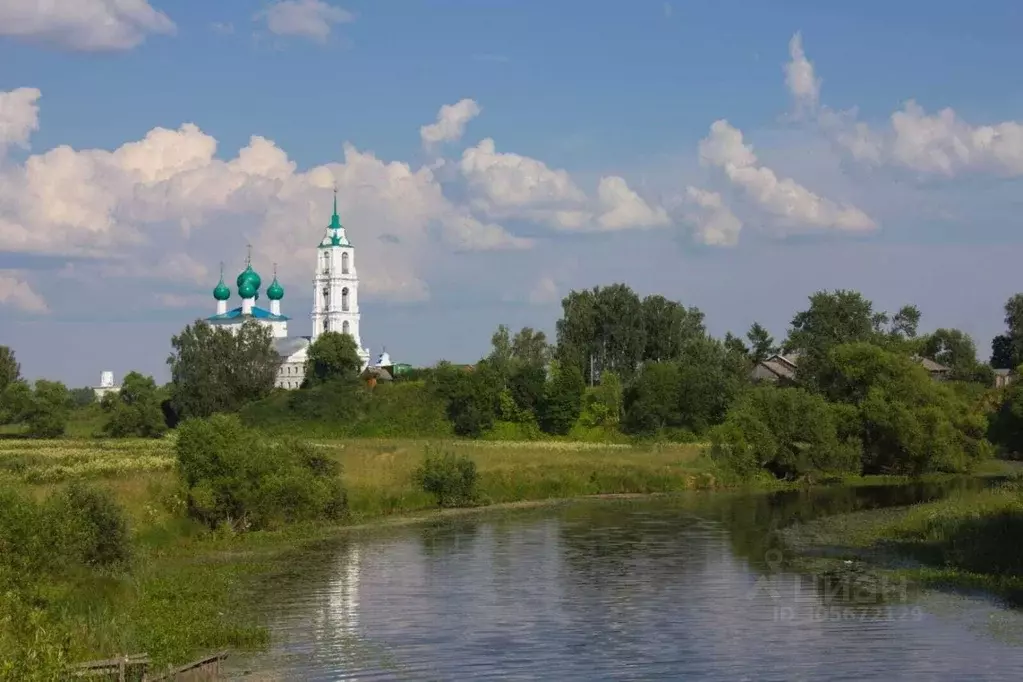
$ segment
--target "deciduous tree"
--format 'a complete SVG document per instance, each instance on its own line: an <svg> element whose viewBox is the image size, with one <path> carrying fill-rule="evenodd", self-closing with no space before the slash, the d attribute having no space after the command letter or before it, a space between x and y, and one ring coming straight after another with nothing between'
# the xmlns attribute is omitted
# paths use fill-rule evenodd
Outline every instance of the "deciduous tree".
<svg viewBox="0 0 1023 682"><path fill-rule="evenodd" d="M357 377L362 367L362 361L358 354L357 344L351 335L334 332L324 332L308 347L305 374L308 383L323 383L335 380L353 379Z"/></svg>

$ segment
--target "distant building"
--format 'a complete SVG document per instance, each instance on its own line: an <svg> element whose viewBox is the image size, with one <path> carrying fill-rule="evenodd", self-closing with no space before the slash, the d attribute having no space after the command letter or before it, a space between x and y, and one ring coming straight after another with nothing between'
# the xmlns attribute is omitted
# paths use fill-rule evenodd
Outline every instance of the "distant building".
<svg viewBox="0 0 1023 682"><path fill-rule="evenodd" d="M275 385L279 388L296 389L303 384L308 347L321 334L329 331L352 335L364 370L369 364L369 351L362 347L359 326L358 288L359 282L355 267L355 251L339 218L335 191L333 215L317 248L313 285L312 336L288 336L288 317L282 314L280 305L285 292L275 275L265 294L269 302L269 310L256 305L262 280L253 268L250 256L246 261L246 268L237 278L236 283L241 305L228 311L227 303L232 293L222 277L212 293L216 303L216 314L206 319L207 323L236 332L247 320L254 320L270 329L280 363Z"/></svg>
<svg viewBox="0 0 1023 682"><path fill-rule="evenodd" d="M751 378L755 381L764 381L781 384L793 384L796 380L796 370L799 357L799 353L795 352L786 355L776 354L756 364L751 373ZM939 381L949 380L952 372L951 368L947 367L928 358L918 356L914 356L913 360L922 366L934 380Z"/></svg>
<svg viewBox="0 0 1023 682"><path fill-rule="evenodd" d="M119 393L121 387L116 385L115 386L113 372L109 371L103 371L101 374L100 382L98 386L92 387L97 400L101 400L107 393Z"/></svg>
<svg viewBox="0 0 1023 682"><path fill-rule="evenodd" d="M1007 386L1013 382L1015 378L1015 375L1013 371L1009 369L994 369L994 386L997 388L1001 388Z"/></svg>

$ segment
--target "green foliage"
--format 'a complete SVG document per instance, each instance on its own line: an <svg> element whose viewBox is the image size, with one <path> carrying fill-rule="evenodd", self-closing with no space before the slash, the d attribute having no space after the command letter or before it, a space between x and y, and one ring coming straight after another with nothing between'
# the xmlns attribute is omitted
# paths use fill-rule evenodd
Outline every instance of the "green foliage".
<svg viewBox="0 0 1023 682"><path fill-rule="evenodd" d="M340 465L319 452L310 444L292 439L275 441L244 427L236 415L216 415L207 419L188 420L179 426L176 447L179 474L186 490L189 514L211 528L227 525L240 530L270 528L296 521L318 519L339 520L346 512L347 500L340 478Z"/></svg>
<svg viewBox="0 0 1023 682"><path fill-rule="evenodd" d="M0 394L0 425L20 423L32 407L32 389L26 381L19 379L8 384Z"/></svg>
<svg viewBox="0 0 1023 682"><path fill-rule="evenodd" d="M96 403L96 393L92 388L88 387L70 389L70 399L74 408L80 409L85 408Z"/></svg>
<svg viewBox="0 0 1023 682"><path fill-rule="evenodd" d="M24 414L24 421L27 427L26 433L32 437L43 438L55 438L64 434L70 415L70 398L67 388L63 383L38 379L36 383Z"/></svg>
<svg viewBox="0 0 1023 682"><path fill-rule="evenodd" d="M445 401L447 415L457 435L478 438L492 427L496 419L502 387L502 378L498 369L486 361L481 361L472 369L460 368L450 364L438 365L429 385L432 392Z"/></svg>
<svg viewBox="0 0 1023 682"><path fill-rule="evenodd" d="M415 482L426 492L434 496L441 507L458 507L471 506L477 502L479 477L475 462L466 456L457 456L452 453L434 453L428 450L423 461L413 474Z"/></svg>
<svg viewBox="0 0 1023 682"><path fill-rule="evenodd" d="M358 348L352 335L335 332L324 332L308 347L305 373L306 381L311 384L337 380L353 379L357 377L362 367L362 361L358 354Z"/></svg>
<svg viewBox="0 0 1023 682"><path fill-rule="evenodd" d="M130 540L124 513L107 491L74 483L40 503L9 490L0 492L0 589L6 584L28 585L41 578L74 571L83 567L105 567L126 561L130 555Z"/></svg>
<svg viewBox="0 0 1023 682"><path fill-rule="evenodd" d="M20 369L20 364L17 362L14 351L8 346L0 346L0 395L11 384L17 381L21 378Z"/></svg>
<svg viewBox="0 0 1023 682"><path fill-rule="evenodd" d="M748 367L745 357L727 350L722 343L708 337L690 339L686 345L681 360L668 363L646 363L637 378L626 390L624 396L624 427L627 433L651 437L663 429L682 429L698 434L723 421L728 408L748 382Z"/></svg>
<svg viewBox="0 0 1023 682"><path fill-rule="evenodd" d="M235 412L245 404L266 397L273 389L280 361L273 345L269 329L254 321L248 321L235 333L199 320L171 339L173 352L167 361L171 368L171 404L178 418L205 417L218 413Z"/></svg>
<svg viewBox="0 0 1023 682"><path fill-rule="evenodd" d="M144 376L136 372L130 372L124 378L120 391L106 394L101 404L108 418L103 427L104 434L118 438L131 437L156 438L162 436L166 430L166 424L157 387L152 377Z"/></svg>
<svg viewBox="0 0 1023 682"><path fill-rule="evenodd" d="M601 378L600 386L587 388L583 395L582 406L579 423L586 428L602 427L606 429L617 429L620 425L623 408L623 388L617 375L613 372L606 372Z"/></svg>
<svg viewBox="0 0 1023 682"><path fill-rule="evenodd" d="M550 379L546 384L538 418L541 429L548 434L563 435L568 433L579 417L582 407L582 396L585 389L585 383L582 375L577 366L556 364L552 369Z"/></svg>
<svg viewBox="0 0 1023 682"><path fill-rule="evenodd" d="M753 364L759 363L778 352L773 338L765 327L755 321L747 333L746 337L749 343L749 349L750 359Z"/></svg>

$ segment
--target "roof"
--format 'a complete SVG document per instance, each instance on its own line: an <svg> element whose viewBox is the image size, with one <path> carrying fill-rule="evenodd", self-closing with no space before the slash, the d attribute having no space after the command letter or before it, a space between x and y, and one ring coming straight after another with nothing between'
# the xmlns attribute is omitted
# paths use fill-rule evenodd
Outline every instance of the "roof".
<svg viewBox="0 0 1023 682"><path fill-rule="evenodd" d="M801 354L797 351L787 355L775 354L767 358L764 362L772 362L789 367L789 368L794 369L797 365L798 360Z"/></svg>
<svg viewBox="0 0 1023 682"><path fill-rule="evenodd" d="M936 372L947 372L951 371L950 368L925 357L919 357L914 359L929 372L935 373Z"/></svg>
<svg viewBox="0 0 1023 682"><path fill-rule="evenodd" d="M794 365L792 365L779 356L770 358L759 363L759 366L782 378L793 380L795 379Z"/></svg>
<svg viewBox="0 0 1023 682"><path fill-rule="evenodd" d="M288 357L303 349L308 347L311 343L311 337L302 336L300 337L293 337L277 338L273 339L274 348L279 356L284 357Z"/></svg>
<svg viewBox="0 0 1023 682"><path fill-rule="evenodd" d="M240 321L247 317L274 322L281 322L289 320L288 316L280 315L276 315L262 308L253 306L249 315L243 315L241 307L233 309L222 314L212 316L206 319L206 321L214 324L221 323L230 323Z"/></svg>

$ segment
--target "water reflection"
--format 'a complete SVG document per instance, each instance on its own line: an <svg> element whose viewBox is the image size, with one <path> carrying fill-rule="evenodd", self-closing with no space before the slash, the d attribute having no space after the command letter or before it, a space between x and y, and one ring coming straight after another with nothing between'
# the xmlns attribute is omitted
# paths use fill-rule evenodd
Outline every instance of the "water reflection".
<svg viewBox="0 0 1023 682"><path fill-rule="evenodd" d="M275 635L275 651L243 665L281 670L285 679L427 679L450 680L485 679L629 680L634 679L783 680L1017 679L1023 657L1019 648L976 625L997 616L1001 627L1023 629L1019 614L1001 611L985 601L930 594L900 596L893 612L854 600L830 599L815 581L788 571L776 554L777 530L794 520L941 495L939 487L900 490L842 489L769 495L692 495L653 501L604 501L498 515L483 514L324 545L301 555L301 568L277 584L264 605Z"/></svg>

